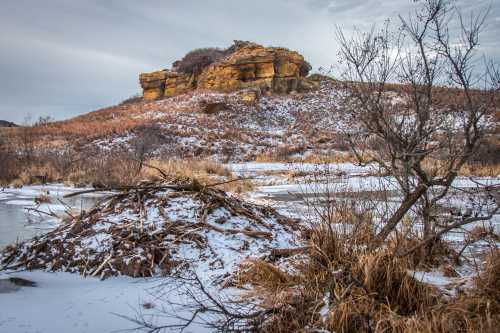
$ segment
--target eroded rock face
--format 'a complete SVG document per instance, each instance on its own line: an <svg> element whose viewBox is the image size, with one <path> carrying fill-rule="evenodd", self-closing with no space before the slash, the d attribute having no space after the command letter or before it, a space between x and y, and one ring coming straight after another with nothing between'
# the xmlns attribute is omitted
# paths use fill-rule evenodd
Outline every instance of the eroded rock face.
<svg viewBox="0 0 500 333"><path fill-rule="evenodd" d="M164 70L140 75L140 82L143 89L144 98L149 100L172 96L198 89L202 89L225 92L231 92L244 89L258 90L258 94L263 93L285 93L306 91L317 88L317 82L306 79L311 67L299 53L284 48L264 47L255 43L235 41L235 44L226 50L227 55L218 61L206 67L197 75L193 74L189 75L172 70Z"/></svg>

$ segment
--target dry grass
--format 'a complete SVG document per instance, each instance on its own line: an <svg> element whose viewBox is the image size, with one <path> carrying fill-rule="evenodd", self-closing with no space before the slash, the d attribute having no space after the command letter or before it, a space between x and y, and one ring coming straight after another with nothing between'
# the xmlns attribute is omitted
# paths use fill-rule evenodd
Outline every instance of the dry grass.
<svg viewBox="0 0 500 333"><path fill-rule="evenodd" d="M157 180L161 178L160 170L174 179L195 179L202 184L210 184L226 182L218 187L226 191L230 191L234 193L242 193L254 189L251 180L237 180L233 173L222 164L209 160L194 159L178 160L161 160L155 159L146 161L143 165L125 152L117 152L115 153L99 153L82 158L78 156L67 157L72 161L67 167L61 167L52 156L43 158L43 162L34 162L24 168L21 162L13 166L18 169L17 174L13 172L13 179L6 179L5 183L13 187L20 187L24 185L54 182L63 182L67 185L80 187L91 186L99 188L128 185L132 185L145 180Z"/></svg>
<svg viewBox="0 0 500 333"><path fill-rule="evenodd" d="M476 284L478 288L478 292L485 294L491 295L496 298L497 305L500 305L500 250L497 250L490 253L487 259L484 272L478 276L476 280ZM500 316L500 311L496 313Z"/></svg>
<svg viewBox="0 0 500 333"><path fill-rule="evenodd" d="M144 179L153 180L159 179L160 175L157 169L162 170L165 174L170 175L174 178L187 179L195 179L202 184L210 184L226 182L218 187L226 191L237 193L241 193L253 190L253 183L249 180L240 180L236 181L234 174L225 166L215 161L194 159L180 160L175 159L166 161L158 160L147 161L146 165L151 166L143 168L140 177Z"/></svg>
<svg viewBox="0 0 500 333"><path fill-rule="evenodd" d="M207 160L188 159L186 160L169 160L165 161L154 159L146 162L146 166L141 173L142 176L152 180L159 178L159 172L154 168L158 168L167 174L180 178L189 178L196 179L203 183L207 183L212 182L216 179L221 177L226 178L230 178L233 176L230 170L223 166L223 165L213 161ZM152 167L147 167L148 165Z"/></svg>
<svg viewBox="0 0 500 333"><path fill-rule="evenodd" d="M353 163L357 162L356 158L351 154L347 152L338 152L326 155L316 154L309 154L302 158L298 160L294 160L294 162L312 163L323 164L328 163L332 164L337 163Z"/></svg>
<svg viewBox="0 0 500 333"><path fill-rule="evenodd" d="M373 229L376 223L371 214L346 213L344 205L338 205L330 217L312 225L304 235L309 245L309 250L298 257L292 257L284 263L278 264L259 260L246 263L238 276L240 284L254 286L246 297L259 300L258 305L264 309L272 309L271 314L257 323L257 331L270 332L309 332L326 330L344 333L361 332L496 332L500 324L500 254L498 250L492 252L482 272L478 276L473 287L464 291L454 298L444 297L436 287L418 281L411 273L421 261L414 258L399 258L394 255L396 242L392 241L382 248L371 250L369 246L373 239ZM437 247L434 257L449 256L445 245ZM436 264L446 260L435 260Z"/></svg>
<svg viewBox="0 0 500 333"><path fill-rule="evenodd" d="M303 163L324 164L331 163L329 164L340 163L353 163L357 162L356 158L348 152L344 152L340 151L328 154L312 153L305 154L303 157L295 155L303 151L302 147L283 147L280 149L274 149L258 155L254 158L256 162L290 162Z"/></svg>
<svg viewBox="0 0 500 333"><path fill-rule="evenodd" d="M277 266L262 260L255 259L243 263L240 265L240 269L234 281L238 286L243 287L247 284L251 284L255 287L262 288L266 290L273 290L274 293L292 286L293 276L281 270Z"/></svg>
<svg viewBox="0 0 500 333"><path fill-rule="evenodd" d="M468 176L489 177L496 177L500 176L500 164L488 165L481 164L477 163L470 163L463 166L459 171L459 175L464 176Z"/></svg>
<svg viewBox="0 0 500 333"><path fill-rule="evenodd" d="M496 163L493 164L476 162L468 162L458 171L458 175L467 177L471 176L484 177L496 177L500 175L500 164ZM442 161L436 160L432 160L426 159L423 164L425 170L429 172L433 175L443 175L446 170L446 165L444 165Z"/></svg>

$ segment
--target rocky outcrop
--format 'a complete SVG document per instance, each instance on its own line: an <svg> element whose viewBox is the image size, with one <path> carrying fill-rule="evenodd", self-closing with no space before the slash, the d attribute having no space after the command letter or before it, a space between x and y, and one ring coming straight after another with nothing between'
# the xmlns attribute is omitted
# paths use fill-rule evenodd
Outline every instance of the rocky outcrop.
<svg viewBox="0 0 500 333"><path fill-rule="evenodd" d="M263 94L301 92L317 88L318 82L306 79L311 67L298 52L276 47L266 47L250 42L235 41L234 45L224 51L225 56L202 69L198 74L186 74L173 69L141 74L140 81L145 99L149 100L172 96L180 94L197 89L201 89L225 92L230 92L247 89L251 92L243 94L249 101Z"/></svg>

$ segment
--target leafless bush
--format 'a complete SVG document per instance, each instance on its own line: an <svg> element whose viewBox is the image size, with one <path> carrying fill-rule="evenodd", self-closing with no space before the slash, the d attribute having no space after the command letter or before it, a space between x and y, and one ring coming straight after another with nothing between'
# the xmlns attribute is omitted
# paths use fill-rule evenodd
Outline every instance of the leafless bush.
<svg viewBox="0 0 500 333"><path fill-rule="evenodd" d="M153 158L158 151L165 139L160 127L153 125L139 126L135 131L135 136L129 143L129 147L125 148L124 153L128 152L131 159L137 162L137 170L135 174L138 175L142 168L145 161Z"/></svg>
<svg viewBox="0 0 500 333"><path fill-rule="evenodd" d="M472 164L489 165L493 166L494 165L500 165L500 140L498 139L490 138L483 141L477 148L476 153L472 157L470 161Z"/></svg>
<svg viewBox="0 0 500 333"><path fill-rule="evenodd" d="M201 73L206 67L222 58L225 54L224 51L217 48L202 48L191 51L184 56L181 60L177 61L173 64L173 68L178 71L186 74L193 75L191 74L197 75Z"/></svg>
<svg viewBox="0 0 500 333"><path fill-rule="evenodd" d="M482 141L488 134L488 117L495 112L499 89L498 68L490 63L485 63L485 71L480 73L474 65L476 50L479 44L479 36L486 19L487 11L471 17L470 22L446 0L417 1L418 11L408 18L400 17L401 27L396 31L391 31L388 23L380 33L373 29L366 33L359 32L349 39L339 28L338 39L341 45L340 57L346 68L344 75L349 107L354 123L358 125L358 132L351 136L351 148L361 164L374 163L396 179L403 196L401 204L377 235L377 245L381 244L396 228L400 222L418 202L421 207L420 212L424 225L425 239L435 238L439 224L434 215L437 204L446 197L459 171L474 155ZM390 81L402 83L398 102L391 88ZM442 168L430 170L424 166L431 161L440 161ZM449 28L450 22L458 23L461 28L457 36ZM491 211L483 212L477 218L491 218ZM469 222L478 221L470 218Z"/></svg>
<svg viewBox="0 0 500 333"><path fill-rule="evenodd" d="M39 117L36 121L33 126L42 126L50 123L55 121L55 119L53 117L49 116L39 116Z"/></svg>
<svg viewBox="0 0 500 333"><path fill-rule="evenodd" d="M309 62L305 61L301 64L300 69L300 75L304 77L306 77L312 69L312 67Z"/></svg>
<svg viewBox="0 0 500 333"><path fill-rule="evenodd" d="M14 151L6 138L0 136L0 185L7 184L19 174L19 168L18 159Z"/></svg>

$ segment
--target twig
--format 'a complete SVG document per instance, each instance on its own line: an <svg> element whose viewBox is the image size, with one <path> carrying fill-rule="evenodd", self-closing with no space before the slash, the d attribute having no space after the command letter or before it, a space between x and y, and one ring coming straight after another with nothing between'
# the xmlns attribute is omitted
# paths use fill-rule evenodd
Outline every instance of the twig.
<svg viewBox="0 0 500 333"><path fill-rule="evenodd" d="M95 277L100 271L107 263L112 257L112 254L110 254L101 264L91 275L91 277Z"/></svg>

